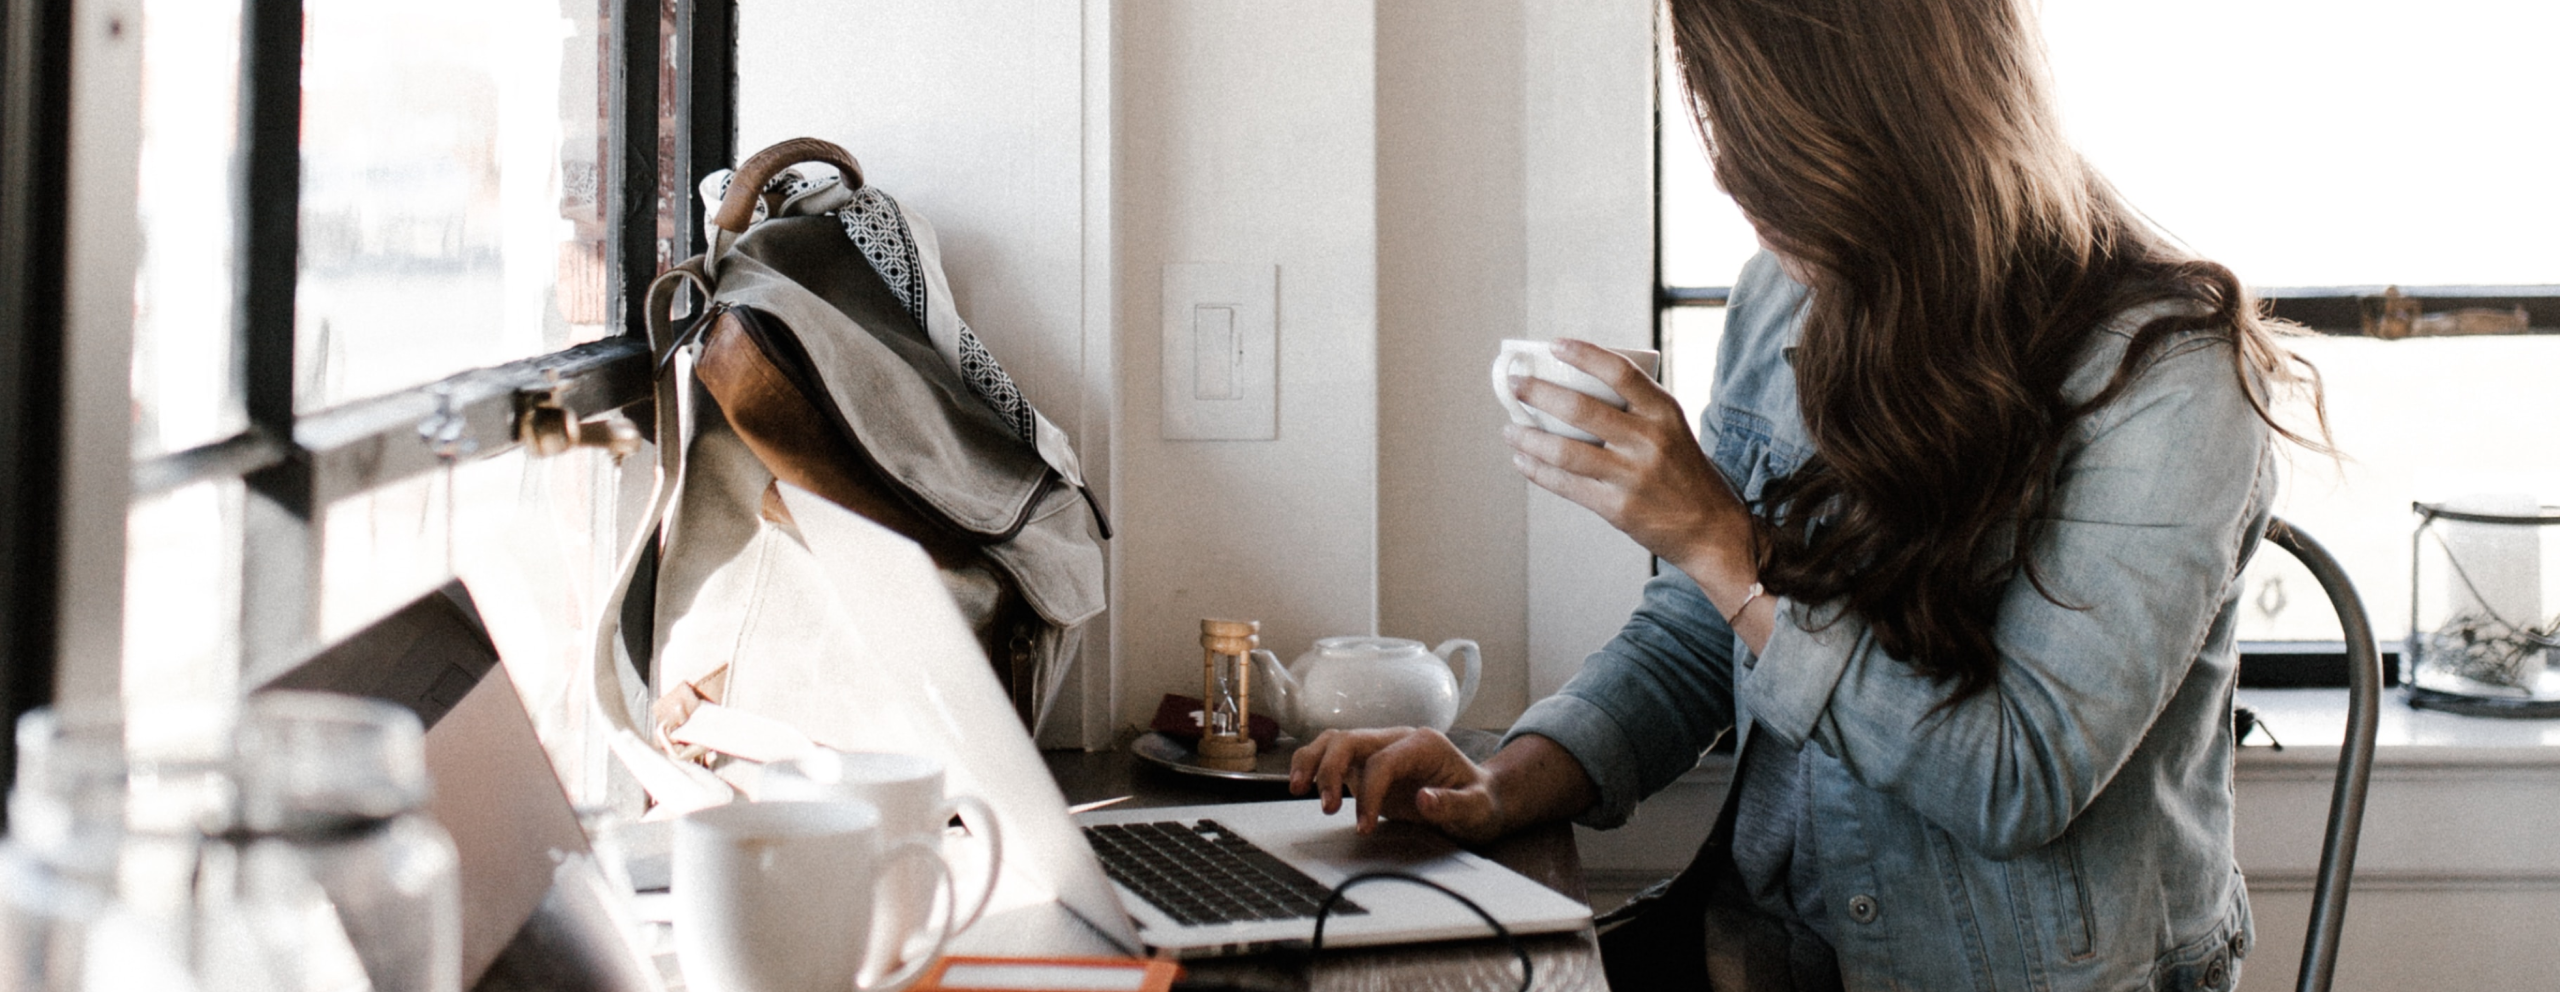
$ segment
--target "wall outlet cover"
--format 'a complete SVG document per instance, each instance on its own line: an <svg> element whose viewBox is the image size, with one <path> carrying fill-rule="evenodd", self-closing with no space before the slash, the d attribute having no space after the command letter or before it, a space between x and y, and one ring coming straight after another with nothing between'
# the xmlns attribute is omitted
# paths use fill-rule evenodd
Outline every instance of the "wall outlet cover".
<svg viewBox="0 0 2560 992"><path fill-rule="evenodd" d="M1277 436L1276 266L1267 264L1174 263L1164 266L1162 295L1161 436L1169 440L1274 440Z"/></svg>

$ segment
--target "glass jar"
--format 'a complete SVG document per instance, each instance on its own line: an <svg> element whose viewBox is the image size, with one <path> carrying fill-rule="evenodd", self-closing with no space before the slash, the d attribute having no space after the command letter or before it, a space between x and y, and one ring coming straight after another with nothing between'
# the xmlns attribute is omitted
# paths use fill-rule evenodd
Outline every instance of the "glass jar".
<svg viewBox="0 0 2560 992"><path fill-rule="evenodd" d="M183 941L185 892L195 833L190 813L202 796L186 787L205 784L214 737L180 738L188 720L160 721L137 749L127 738L130 724L121 708L112 704L38 709L22 717L16 731L16 778L8 799L11 831L0 852L0 989L61 991L87 989L193 989ZM155 890L150 872L127 870L156 863L172 867Z"/></svg>
<svg viewBox="0 0 2560 992"><path fill-rule="evenodd" d="M425 810L429 794L422 725L410 711L385 702L319 693L269 692L243 702L232 762L233 798L219 830L210 833L198 877L199 919L233 931L200 936L202 957L240 979L263 974L271 986L318 990L345 988L350 967L377 992L459 992L461 944L458 857L449 837Z"/></svg>
<svg viewBox="0 0 2560 992"><path fill-rule="evenodd" d="M2560 657L2560 545L2545 528L2560 523L2560 507L2545 507L2531 495L2473 496L2439 503L2413 503L2418 520L2413 537L2410 633L2404 648L2403 673L2413 706L2475 715L2530 717L2560 716L2560 672L2551 667Z"/></svg>

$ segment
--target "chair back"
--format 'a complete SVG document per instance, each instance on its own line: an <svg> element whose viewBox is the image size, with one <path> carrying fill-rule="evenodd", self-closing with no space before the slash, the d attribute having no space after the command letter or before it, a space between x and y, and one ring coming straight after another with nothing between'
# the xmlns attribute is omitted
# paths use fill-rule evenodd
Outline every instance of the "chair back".
<svg viewBox="0 0 2560 992"><path fill-rule="evenodd" d="M2306 566L2327 595L2340 620L2348 672L2349 710L2297 981L2297 992L2327 992L2332 983L2373 762L2383 671L2368 616L2348 576L2321 544L2279 517L2269 522L2265 540L2286 550Z"/></svg>

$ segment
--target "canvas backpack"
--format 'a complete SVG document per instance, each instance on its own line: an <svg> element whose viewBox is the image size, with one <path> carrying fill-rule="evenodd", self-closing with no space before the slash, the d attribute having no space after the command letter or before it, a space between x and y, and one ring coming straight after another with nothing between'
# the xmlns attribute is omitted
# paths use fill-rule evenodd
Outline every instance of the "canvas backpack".
<svg viewBox="0 0 2560 992"><path fill-rule="evenodd" d="M778 493L783 482L820 495L912 539L929 553L1025 723L1036 735L1049 718L1084 625L1104 609L1104 519L1066 435L1033 408L956 311L932 227L863 179L857 161L834 144L804 137L772 146L703 184L706 201L716 199L710 248L653 283L647 303L657 374L657 490L597 627L592 677L609 725L681 760L709 758L674 738L703 701L781 719L824 742L828 720L858 717L817 707L830 674L807 642L827 604L798 587L808 553ZM830 165L836 175L812 178L795 165Z"/></svg>

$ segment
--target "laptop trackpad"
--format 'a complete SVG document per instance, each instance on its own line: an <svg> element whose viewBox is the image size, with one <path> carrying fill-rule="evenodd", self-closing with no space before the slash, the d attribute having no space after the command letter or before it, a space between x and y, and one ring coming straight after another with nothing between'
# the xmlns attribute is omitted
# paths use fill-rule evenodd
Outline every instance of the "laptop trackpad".
<svg viewBox="0 0 2560 992"><path fill-rule="evenodd" d="M1291 861L1333 866L1349 873L1383 870L1410 871L1447 859L1457 851L1453 843L1430 828L1418 824L1381 821L1373 834L1361 835L1349 829L1332 830L1294 842L1288 846Z"/></svg>

